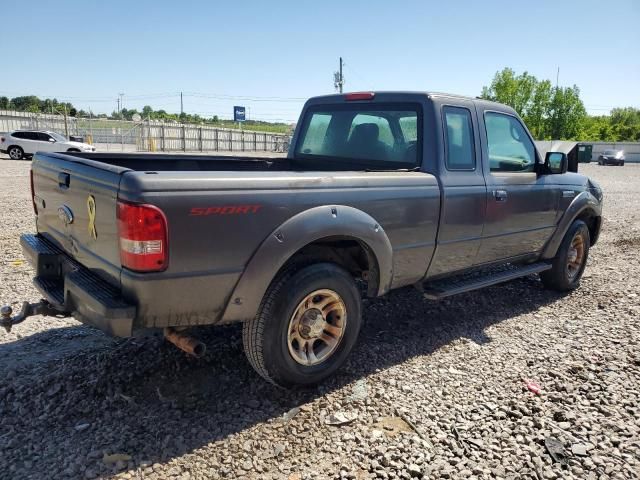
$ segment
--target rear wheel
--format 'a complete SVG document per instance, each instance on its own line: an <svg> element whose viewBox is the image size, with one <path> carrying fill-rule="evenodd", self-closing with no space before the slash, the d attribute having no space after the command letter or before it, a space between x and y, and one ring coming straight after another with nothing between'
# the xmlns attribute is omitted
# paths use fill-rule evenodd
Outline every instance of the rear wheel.
<svg viewBox="0 0 640 480"><path fill-rule="evenodd" d="M572 290L578 287L580 279L585 269L589 251L590 243L590 234L587 226L582 220L575 220L570 227L565 236L553 262L551 269L540 273L540 277L545 287L557 291L567 291Z"/></svg>
<svg viewBox="0 0 640 480"><path fill-rule="evenodd" d="M355 344L361 325L361 298L353 278L346 270L332 263L318 263L282 275L274 281L265 295L257 316L244 324L243 337L245 352L250 363L259 374L267 380L279 386L288 387L317 384L335 372L344 362Z"/></svg>
<svg viewBox="0 0 640 480"><path fill-rule="evenodd" d="M11 159L15 160L19 160L23 158L24 156L24 152L22 148L18 146L10 146L8 150L8 154Z"/></svg>

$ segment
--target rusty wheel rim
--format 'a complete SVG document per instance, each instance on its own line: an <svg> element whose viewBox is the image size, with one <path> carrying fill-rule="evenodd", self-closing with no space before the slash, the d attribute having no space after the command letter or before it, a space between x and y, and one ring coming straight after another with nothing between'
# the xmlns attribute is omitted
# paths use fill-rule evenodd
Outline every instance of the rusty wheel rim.
<svg viewBox="0 0 640 480"><path fill-rule="evenodd" d="M298 304L289 322L288 335L288 350L293 359L298 363L305 366L316 365L325 361L335 352L344 335L347 319L347 311L343 300L335 291L327 289L319 289L310 293Z"/></svg>
<svg viewBox="0 0 640 480"><path fill-rule="evenodd" d="M567 273L570 280L573 280L578 274L582 266L584 260L585 248L584 238L578 232L574 237L569 248L567 258Z"/></svg>

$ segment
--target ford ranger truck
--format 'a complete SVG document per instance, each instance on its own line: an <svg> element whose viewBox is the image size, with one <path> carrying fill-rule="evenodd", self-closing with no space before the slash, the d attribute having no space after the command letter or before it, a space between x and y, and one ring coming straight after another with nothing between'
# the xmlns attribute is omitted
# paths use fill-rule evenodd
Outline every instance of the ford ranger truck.
<svg viewBox="0 0 640 480"><path fill-rule="evenodd" d="M445 94L417 92L360 92L312 98L305 103L287 158L263 158L146 154L78 153L36 153L31 167L32 197L38 234L21 236L23 251L35 270L34 282L44 299L37 303L24 302L18 314L4 306L1 323L8 328L33 314L68 315L118 337L130 336L147 330L162 329L168 340L195 356L204 354L204 345L188 333L190 327L243 321L244 346L249 362L266 380L285 387L318 383L338 369L353 349L362 323L361 291L374 298L403 286L416 285L428 299L437 299L537 273L545 287L563 292L577 288L591 247L597 242L601 224L602 191L594 181L571 170L566 154L550 151L542 159L523 121L512 108L488 101Z"/></svg>

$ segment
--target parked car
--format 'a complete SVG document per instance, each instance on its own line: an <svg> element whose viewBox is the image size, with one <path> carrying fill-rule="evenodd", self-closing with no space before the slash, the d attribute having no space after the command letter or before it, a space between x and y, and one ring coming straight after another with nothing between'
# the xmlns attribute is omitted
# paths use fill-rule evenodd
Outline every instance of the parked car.
<svg viewBox="0 0 640 480"><path fill-rule="evenodd" d="M45 299L38 303L24 302L19 314L3 306L1 322L7 329L33 314L68 315L119 337L150 329L163 329L167 340L195 356L203 355L205 346L189 334L187 327L244 321L243 344L250 363L264 379L285 387L318 383L341 367L355 343L362 325L361 281L368 296L376 297L403 286L414 285L434 300L537 273L546 288L564 292L578 287L590 249L599 238L603 192L589 177L569 171L566 153L550 152L541 158L526 127L513 108L485 100L431 93L369 92L314 97L305 104L287 158L94 153L36 153L32 166L32 198L38 233L21 236L22 250L35 269L34 283ZM402 327L395 318L389 328Z"/></svg>
<svg viewBox="0 0 640 480"><path fill-rule="evenodd" d="M95 152L95 147L89 144L80 142L70 141L63 136L55 132L50 131L32 130L18 130L0 136L0 152L8 154L11 159L18 160L24 158L31 158L37 151L48 152Z"/></svg>
<svg viewBox="0 0 640 480"><path fill-rule="evenodd" d="M598 165L607 165L624 166L625 158L624 151L620 150L605 150L598 158Z"/></svg>

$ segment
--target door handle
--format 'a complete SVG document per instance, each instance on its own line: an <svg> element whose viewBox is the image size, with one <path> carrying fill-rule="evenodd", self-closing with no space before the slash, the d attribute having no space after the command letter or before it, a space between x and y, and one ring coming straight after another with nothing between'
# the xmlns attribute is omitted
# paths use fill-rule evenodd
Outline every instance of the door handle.
<svg viewBox="0 0 640 480"><path fill-rule="evenodd" d="M70 183L70 173L60 172L58 175L58 179L59 187L62 188L68 188Z"/></svg>
<svg viewBox="0 0 640 480"><path fill-rule="evenodd" d="M506 191L504 190L494 190L493 192L495 200L499 202L505 202L507 199L508 195Z"/></svg>

